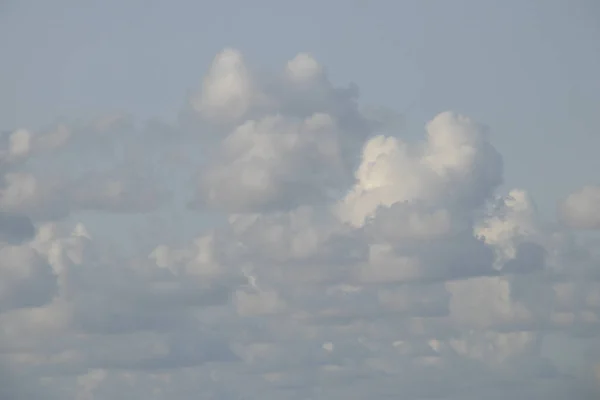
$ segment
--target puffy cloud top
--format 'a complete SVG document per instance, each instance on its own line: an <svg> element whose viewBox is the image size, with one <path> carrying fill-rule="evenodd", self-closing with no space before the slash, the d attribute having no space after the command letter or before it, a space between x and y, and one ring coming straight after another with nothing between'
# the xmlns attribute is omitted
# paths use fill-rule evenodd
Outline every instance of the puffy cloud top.
<svg viewBox="0 0 600 400"><path fill-rule="evenodd" d="M244 115L250 107L257 94L254 90L253 83L250 73L245 64L242 54L234 49L225 49L216 56L208 73L204 79L201 93L192 99L192 106L205 117L219 121L236 120Z"/></svg>
<svg viewBox="0 0 600 400"><path fill-rule="evenodd" d="M286 72L289 76L289 77L295 81L304 82L314 80L323 76L323 68L309 53L299 53L296 57L288 62L286 68Z"/></svg>
<svg viewBox="0 0 600 400"><path fill-rule="evenodd" d="M466 117L447 112L437 115L427 126L427 141L421 146L412 146L395 137L378 136L368 141L363 148L362 161L356 173L356 184L339 206L340 218L359 226L381 206L390 206L398 202L408 202L421 201L429 205L445 205L457 210L482 206L502 180L502 158L489 142L482 128Z"/></svg>

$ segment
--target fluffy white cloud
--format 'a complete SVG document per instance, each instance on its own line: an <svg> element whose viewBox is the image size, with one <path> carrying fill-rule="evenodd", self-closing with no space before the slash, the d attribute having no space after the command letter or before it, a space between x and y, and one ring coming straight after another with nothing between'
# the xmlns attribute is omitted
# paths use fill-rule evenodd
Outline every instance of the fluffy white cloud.
<svg viewBox="0 0 600 400"><path fill-rule="evenodd" d="M458 213L480 207L502 181L502 158L489 142L483 128L464 116L446 112L440 114L427 124L427 141L421 146L412 146L395 137L378 136L368 141L363 148L362 161L356 172L356 184L339 206L340 217L355 225L361 225L381 206L389 207L399 202L412 202L419 201L428 206L438 207L442 206L449 207ZM439 224L439 218L444 218L439 215L431 217L430 224ZM426 221L421 221L422 229L429 229L424 226ZM419 224L414 219L413 224Z"/></svg>
<svg viewBox="0 0 600 400"><path fill-rule="evenodd" d="M218 54L186 111L195 116L193 124L136 126L127 116L115 115L85 123L64 123L39 133L21 129L3 136L0 154L0 398L42 398L107 399L186 399L202 393L202 398L330 399L398 397L400 387L405 398L476 399L557 399L597 392L600 319L600 256L597 245L541 220L527 191L515 188L504 195L497 192L503 179L503 161L485 127L458 113L442 112L425 125L425 136L414 144L390 132L381 135L380 122L360 111L355 87L339 88L330 82L325 69L309 53L301 53L284 65L280 74L256 75L238 50L228 49ZM572 194L563 205L563 219L574 228L594 228L594 187ZM137 245L140 220L146 235L158 234L151 247ZM173 220L171 232L161 232L160 219Z"/></svg>
<svg viewBox="0 0 600 400"><path fill-rule="evenodd" d="M250 72L246 66L242 54L236 49L226 49L217 55L203 83L202 91L196 96L191 99L193 108L207 118L219 121L236 120L242 117L260 96L256 91Z"/></svg>
<svg viewBox="0 0 600 400"><path fill-rule="evenodd" d="M560 206L560 211L563 221L570 227L578 229L600 229L600 186L594 186L590 185L584 187L568 196Z"/></svg>
<svg viewBox="0 0 600 400"><path fill-rule="evenodd" d="M354 94L346 90L333 87L318 62L308 54L302 53L289 62L282 77L260 79L251 75L240 53L230 49L222 52L215 59L200 91L192 100L192 107L206 120L227 120L230 130L215 151L207 154L208 163L199 174L196 197L191 204L195 206L209 206L234 213L290 210L301 205L327 202L349 186L356 161L356 152L369 132L369 126L374 123L359 112L354 100Z"/></svg>
<svg viewBox="0 0 600 400"><path fill-rule="evenodd" d="M323 72L323 68L309 53L300 53L286 64L286 72L290 79L301 82L314 81L324 77Z"/></svg>

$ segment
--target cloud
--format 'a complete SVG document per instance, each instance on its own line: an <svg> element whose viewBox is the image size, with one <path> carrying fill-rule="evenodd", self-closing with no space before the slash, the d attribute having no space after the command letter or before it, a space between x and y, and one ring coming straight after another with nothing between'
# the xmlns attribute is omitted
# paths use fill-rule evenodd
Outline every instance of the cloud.
<svg viewBox="0 0 600 400"><path fill-rule="evenodd" d="M467 117L452 113L446 112L440 114L427 124L427 133L426 142L421 146L412 146L395 137L377 136L366 142L362 152L362 161L356 172L356 184L338 207L341 218L355 225L361 225L381 206L389 207L398 202L422 201L426 206L450 206L458 212L482 206L502 180L502 158L488 141L485 130Z"/></svg>
<svg viewBox="0 0 600 400"><path fill-rule="evenodd" d="M2 265L0 269L0 273L2 278L2 284L0 292L0 303L3 310L9 309L40 306L51 300L56 289L56 279L48 265L32 250L24 246L7 246L0 249L0 256L2 260Z"/></svg>
<svg viewBox="0 0 600 400"><path fill-rule="evenodd" d="M330 190L334 191L347 181L341 151L339 129L336 122L328 114L316 114L302 121L292 120L278 115L257 121L249 121L240 126L225 139L222 150L214 163L201 175L196 201L198 205L206 205L223 209L230 212L243 212L290 209L303 204L326 201Z"/></svg>
<svg viewBox="0 0 600 400"><path fill-rule="evenodd" d="M48 129L33 133L23 129L12 132L0 150L4 155L0 167L0 204L4 213L28 216L37 220L60 220L79 210L91 210L121 213L145 213L159 208L168 198L168 190L158 185L156 178L156 155L161 149L157 144L162 141L150 125L147 129L137 130L131 120L125 115L109 115L86 123L74 122L70 124L62 123ZM144 152L139 150L143 142L150 143Z"/></svg>
<svg viewBox="0 0 600 400"><path fill-rule="evenodd" d="M285 70L287 75L294 81L300 82L315 81L324 77L323 67L308 53L300 53L288 62Z"/></svg>
<svg viewBox="0 0 600 400"><path fill-rule="evenodd" d="M202 91L191 99L193 108L207 118L219 121L236 120L243 116L258 98L259 94L255 90L250 72L246 66L242 54L237 50L229 48L224 50L216 56L207 75L204 79Z"/></svg>
<svg viewBox="0 0 600 400"><path fill-rule="evenodd" d="M31 133L24 129L20 129L13 132L6 132L2 134L2 149L0 157L0 161L3 165L15 163L28 156L31 149Z"/></svg>
<svg viewBox="0 0 600 400"><path fill-rule="evenodd" d="M206 121L227 121L223 140L213 154L207 155L208 163L198 175L196 195L192 202L193 207L207 206L235 213L245 212L284 211L306 204L324 203L348 187L357 160L355 155L363 139L369 135L369 126L377 124L359 113L352 91L334 87L328 80L323 69L311 55L302 52L288 63L282 76L267 79L251 74L241 54L228 48L216 57L204 81L201 90L191 99L192 107Z"/></svg>
<svg viewBox="0 0 600 400"><path fill-rule="evenodd" d="M596 186L588 185L572 193L564 200L560 206L560 215L565 224L571 228L580 229L600 229L600 186Z"/></svg>
<svg viewBox="0 0 600 400"><path fill-rule="evenodd" d="M358 88L333 85L325 68L310 53L298 53L277 72L263 73L249 65L239 50L227 49L218 54L177 122L138 124L124 113L85 121L65 121L38 131L19 129L3 135L0 147L0 327L0 395L34 399L39 390L59 398L92 399L185 399L201 394L207 398L387 398L401 394L404 398L474 399L485 398L547 399L598 392L598 332L600 328L600 257L597 240L543 220L527 190L502 188L504 162L487 127L457 112L440 112L424 125L421 137L412 141L358 106ZM594 229L594 186L569 195L561 207L561 219L570 228ZM138 246L141 225L146 243ZM170 221L168 231L155 221Z"/></svg>

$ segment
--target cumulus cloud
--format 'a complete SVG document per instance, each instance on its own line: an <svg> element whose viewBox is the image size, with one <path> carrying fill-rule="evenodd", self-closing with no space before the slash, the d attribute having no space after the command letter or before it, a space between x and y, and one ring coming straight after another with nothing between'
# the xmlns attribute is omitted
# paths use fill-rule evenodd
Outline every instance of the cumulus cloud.
<svg viewBox="0 0 600 400"><path fill-rule="evenodd" d="M569 195L562 203L560 207L560 213L563 220L567 226L577 229L600 229L600 186L595 186L589 185L578 190Z"/></svg>
<svg viewBox="0 0 600 400"><path fill-rule="evenodd" d="M195 118L170 125L155 122L140 126L122 113L88 121L67 121L40 131L19 129L3 135L0 145L0 363L0 395L29 398L43 391L58 398L93 399L186 399L202 393L205 398L330 399L398 397L442 399L491 398L544 399L597 392L600 318L599 248L560 226L544 222L526 189L501 190L504 162L487 127L462 114L442 111L424 124L422 137L412 141L382 126L382 120L360 110L356 86L338 87L330 81L326 68L308 53L299 53L274 74L259 74L236 49L226 49L217 55L183 112ZM590 186L569 196L560 208L563 221L571 228L595 229L595 188ZM134 224L145 221L149 235L162 228L151 224L162 219L173 219L172 232L161 232L150 247L137 245ZM5 385L5 370L15 371L14 386Z"/></svg>
<svg viewBox="0 0 600 400"><path fill-rule="evenodd" d="M208 73L203 82L202 91L191 99L193 108L207 118L219 121L236 120L242 117L260 96L255 90L250 71L246 66L242 54L237 50L229 48L219 53L214 60Z"/></svg>
<svg viewBox="0 0 600 400"><path fill-rule="evenodd" d="M222 208L232 212L240 212L290 209L303 204L327 200L328 191L333 192L347 181L341 152L339 128L331 116L324 114L315 114L302 121L293 120L277 115L257 121L250 120L239 127L224 140L222 152L217 156L218 160L201 175L197 198L199 204Z"/></svg>
<svg viewBox="0 0 600 400"><path fill-rule="evenodd" d="M270 79L252 76L239 52L229 49L219 54L215 59L200 91L192 99L192 107L206 121L227 119L229 130L215 152L207 156L208 162L198 174L196 195L191 205L197 207L208 206L235 213L245 212L286 211L302 205L327 202L349 186L356 161L356 153L364 138L369 135L369 126L375 123L360 113L355 102L355 95L346 89L334 87L328 80L322 67L310 54L301 53L288 63L283 76Z"/></svg>
<svg viewBox="0 0 600 400"><path fill-rule="evenodd" d="M355 225L361 225L381 206L389 207L396 203L420 201L429 206L443 206L450 207L458 212L482 206L502 180L502 158L488 141L485 130L466 117L448 112L440 114L427 124L427 141L422 146L412 146L395 137L377 136L367 142L363 148L362 161L355 174L357 182L339 206L340 217Z"/></svg>

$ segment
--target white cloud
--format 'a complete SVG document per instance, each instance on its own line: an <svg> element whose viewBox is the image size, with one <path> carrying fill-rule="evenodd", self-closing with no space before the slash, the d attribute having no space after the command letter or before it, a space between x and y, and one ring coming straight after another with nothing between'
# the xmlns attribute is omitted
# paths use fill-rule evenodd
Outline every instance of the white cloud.
<svg viewBox="0 0 600 400"><path fill-rule="evenodd" d="M201 174L197 197L197 202L201 205L206 205L224 209L231 212L240 212L288 209L303 204L327 200L328 191L334 191L347 180L344 169L340 141L343 134L332 117L326 114L315 114L302 121L293 120L280 116L270 116L258 121L248 121L238 127L224 140L222 149L213 165Z"/></svg>
<svg viewBox="0 0 600 400"><path fill-rule="evenodd" d="M9 380L62 399L184 399L202 394L205 398L330 399L397 397L399 386L405 398L476 399L544 399L596 389L600 321L600 256L597 245L542 220L529 193L521 188L498 194L503 177L503 161L485 127L458 113L442 112L425 125L425 137L413 143L390 132L380 134L380 124L359 110L356 89L335 87L324 69L309 53L301 53L284 65L280 74L256 75L239 51L228 48L216 56L199 92L188 103L197 119L190 126L150 124L139 128L129 117L119 114L82 123L66 122L38 132L22 129L6 134L0 146L0 363L18 375ZM571 228L594 228L593 186L571 195L562 206L563 218ZM140 220L147 236L158 233L150 248L136 245ZM30 395L20 388L6 386L4 374L0 378L0 396ZM171 232L160 232L159 220L171 220Z"/></svg>
<svg viewBox="0 0 600 400"><path fill-rule="evenodd" d="M305 83L323 77L323 68L309 53L300 53L287 63L286 72L291 79L300 83Z"/></svg>
<svg viewBox="0 0 600 400"><path fill-rule="evenodd" d="M300 205L320 203L322 205L348 187L356 161L356 152L365 137L369 136L369 124L375 124L359 112L352 91L334 87L327 79L322 67L309 54L301 53L287 64L284 76L267 79L251 75L239 51L227 49L216 57L200 91L192 101L194 109L205 119L227 121L225 137L214 152L207 153L208 164L199 172L197 194L193 202L194 207L208 206L235 213L289 210Z"/></svg>
<svg viewBox="0 0 600 400"><path fill-rule="evenodd" d="M204 79L201 93L191 99L192 107L206 118L221 121L237 120L245 114L259 95L253 85L251 74L245 64L244 58L238 50L232 49L226 49L217 55L207 75Z"/></svg>
<svg viewBox="0 0 600 400"><path fill-rule="evenodd" d="M567 226L578 229L600 229L600 186L595 186L589 185L578 190L568 196L561 205L560 209L561 217Z"/></svg>
<svg viewBox="0 0 600 400"><path fill-rule="evenodd" d="M361 225L381 206L388 207L396 203L420 201L429 206L447 205L459 212L465 208L469 210L482 205L502 181L502 162L501 157L488 141L487 136L482 128L466 117L447 112L440 114L427 124L427 141L421 146L412 146L395 137L378 136L368 141L363 148L362 161L356 173L356 184L339 206L339 211L341 218L355 225Z"/></svg>

